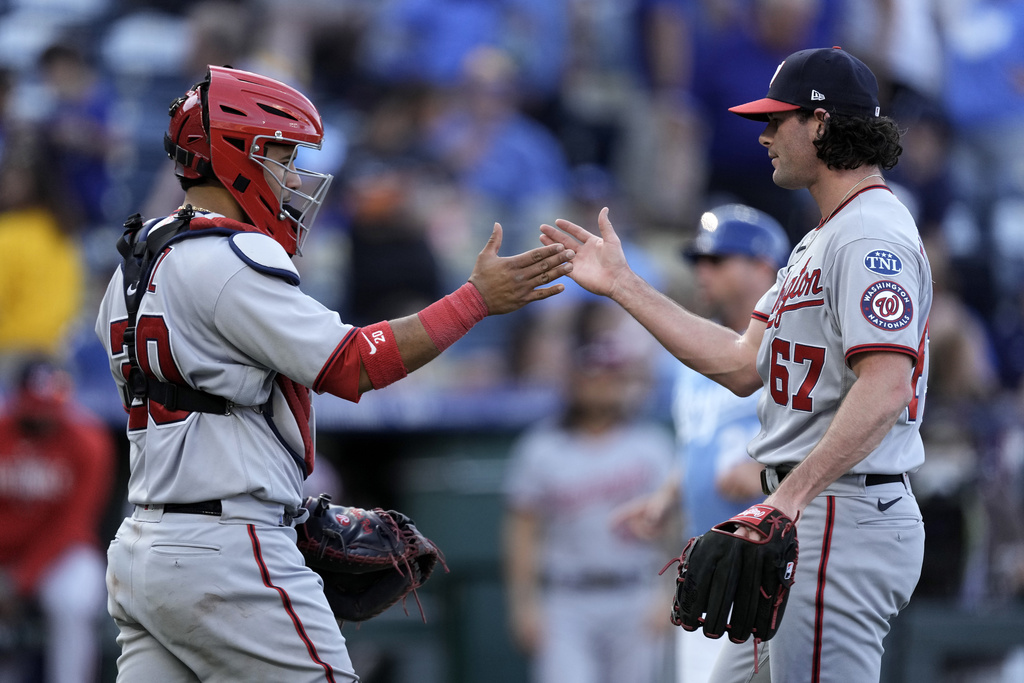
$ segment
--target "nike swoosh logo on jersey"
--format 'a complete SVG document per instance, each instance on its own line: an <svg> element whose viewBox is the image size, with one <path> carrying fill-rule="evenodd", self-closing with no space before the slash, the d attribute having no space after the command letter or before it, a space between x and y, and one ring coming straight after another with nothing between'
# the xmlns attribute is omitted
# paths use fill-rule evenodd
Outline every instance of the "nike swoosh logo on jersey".
<svg viewBox="0 0 1024 683"><path fill-rule="evenodd" d="M131 296L135 294L137 290L137 283L133 283L127 287L126 292L128 296Z"/></svg>
<svg viewBox="0 0 1024 683"><path fill-rule="evenodd" d="M367 342L370 348L369 355L373 355L377 352L377 348L369 338L365 334L361 332L361 334Z"/></svg>
<svg viewBox="0 0 1024 683"><path fill-rule="evenodd" d="M891 507L897 502L902 499L902 495L890 501L884 503L878 498L877 506L879 511L883 512L887 510Z"/></svg>

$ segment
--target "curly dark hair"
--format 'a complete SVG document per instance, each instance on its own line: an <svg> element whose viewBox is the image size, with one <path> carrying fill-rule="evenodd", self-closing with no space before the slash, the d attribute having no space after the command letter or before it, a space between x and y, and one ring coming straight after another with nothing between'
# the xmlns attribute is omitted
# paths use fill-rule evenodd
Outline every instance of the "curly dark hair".
<svg viewBox="0 0 1024 683"><path fill-rule="evenodd" d="M855 169L865 165L876 165L887 171L896 166L903 149L900 143L901 132L893 119L884 116L871 118L831 115L826 120L823 134L813 143L817 149L817 156L825 162L829 168L847 170ZM814 115L810 110L799 110L798 115L805 121Z"/></svg>

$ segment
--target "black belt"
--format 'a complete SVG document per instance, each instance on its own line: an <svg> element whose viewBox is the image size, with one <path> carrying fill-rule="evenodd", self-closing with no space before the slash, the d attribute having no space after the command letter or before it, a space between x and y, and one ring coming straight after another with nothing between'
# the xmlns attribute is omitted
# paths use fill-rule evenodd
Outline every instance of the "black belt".
<svg viewBox="0 0 1024 683"><path fill-rule="evenodd" d="M898 474L865 474L865 486L872 486L893 483L900 483L904 482L905 472ZM780 465L774 467L779 483L793 470L793 466ZM765 495L770 494L764 469L762 472L762 488Z"/></svg>
<svg viewBox="0 0 1024 683"><path fill-rule="evenodd" d="M199 514L201 515L220 516L222 511L221 501L217 500L210 500L195 503L183 504L165 504L163 507L165 513Z"/></svg>
<svg viewBox="0 0 1024 683"><path fill-rule="evenodd" d="M903 483L905 474L901 473L899 474L869 474L865 475L865 486L872 486L890 483Z"/></svg>

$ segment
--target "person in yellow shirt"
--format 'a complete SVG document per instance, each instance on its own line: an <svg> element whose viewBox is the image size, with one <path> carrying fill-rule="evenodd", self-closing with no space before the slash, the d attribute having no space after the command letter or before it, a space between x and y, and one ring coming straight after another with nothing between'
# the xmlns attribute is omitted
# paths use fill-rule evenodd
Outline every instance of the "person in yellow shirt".
<svg viewBox="0 0 1024 683"><path fill-rule="evenodd" d="M83 253L75 235L74 208L62 198L62 188L53 180L52 167L44 145L30 135L9 136L8 144L0 161L0 378L8 375L11 368L27 355L43 353L61 357L70 331L81 308L86 277Z"/></svg>

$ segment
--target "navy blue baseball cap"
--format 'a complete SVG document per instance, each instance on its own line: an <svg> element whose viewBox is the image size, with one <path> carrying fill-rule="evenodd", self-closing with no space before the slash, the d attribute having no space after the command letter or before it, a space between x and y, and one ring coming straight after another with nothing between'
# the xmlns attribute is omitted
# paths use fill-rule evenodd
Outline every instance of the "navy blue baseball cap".
<svg viewBox="0 0 1024 683"><path fill-rule="evenodd" d="M742 204L726 204L709 210L702 215L697 235L683 250L684 255L693 262L702 257L740 255L762 260L779 269L788 262L790 251L789 241L782 227L774 218L763 212Z"/></svg>
<svg viewBox="0 0 1024 683"><path fill-rule="evenodd" d="M811 110L822 108L834 114L869 118L880 116L877 80L869 68L861 61L839 47L801 50L790 55L777 67L765 98L729 108L729 111L752 120L767 121L769 113L806 109Z"/></svg>

